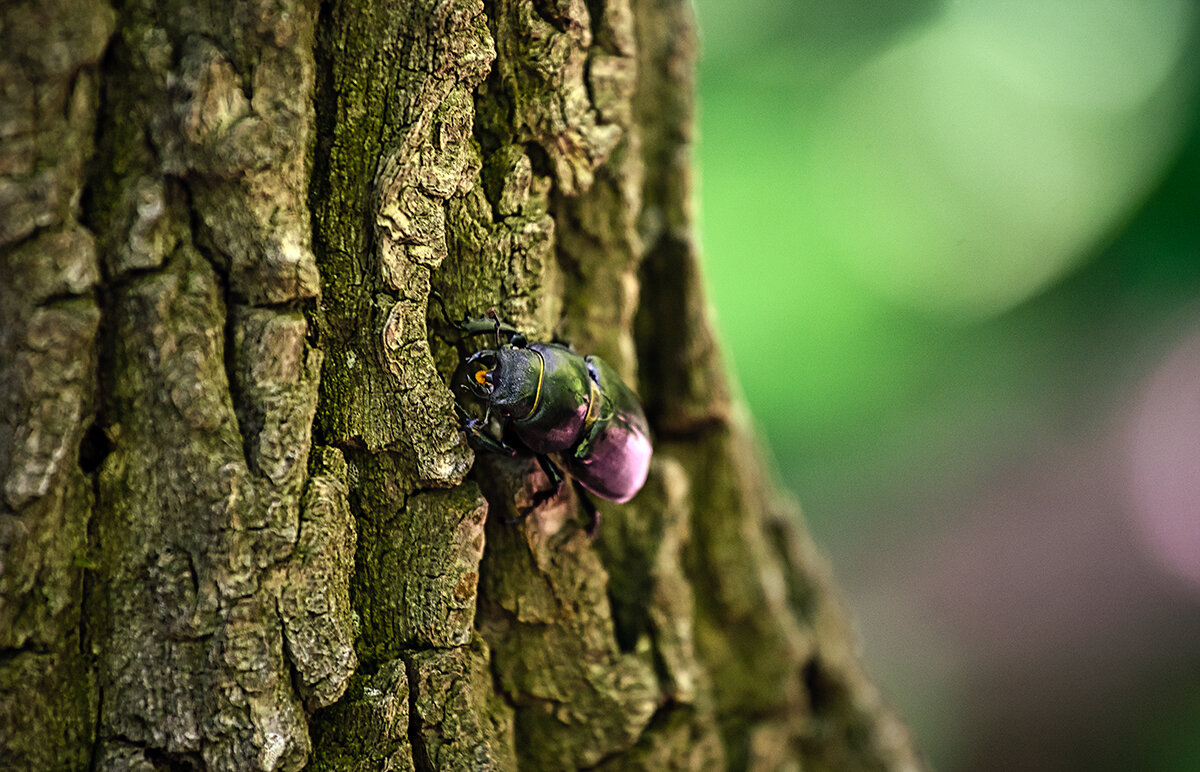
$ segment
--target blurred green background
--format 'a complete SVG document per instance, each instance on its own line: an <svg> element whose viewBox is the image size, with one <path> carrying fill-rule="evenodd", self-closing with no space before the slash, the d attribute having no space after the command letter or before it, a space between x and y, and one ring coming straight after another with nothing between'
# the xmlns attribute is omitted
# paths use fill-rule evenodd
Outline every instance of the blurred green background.
<svg viewBox="0 0 1200 772"><path fill-rule="evenodd" d="M830 557L861 629L868 666L905 717L933 765L942 770L1200 770L1200 165L1198 109L1200 7L1184 0L788 0L697 0L703 51L700 80L700 219L707 279L725 348L786 485L799 496L812 532Z"/></svg>

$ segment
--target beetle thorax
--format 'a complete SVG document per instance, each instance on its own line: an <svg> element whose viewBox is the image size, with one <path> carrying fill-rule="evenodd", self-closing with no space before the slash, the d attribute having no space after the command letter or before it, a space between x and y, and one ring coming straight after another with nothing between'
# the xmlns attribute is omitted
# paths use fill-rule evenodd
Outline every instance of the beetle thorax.
<svg viewBox="0 0 1200 772"><path fill-rule="evenodd" d="M520 419L530 414L534 409L539 398L544 367L541 355L532 349L504 345L497 352L497 363L492 378L491 406L499 413Z"/></svg>

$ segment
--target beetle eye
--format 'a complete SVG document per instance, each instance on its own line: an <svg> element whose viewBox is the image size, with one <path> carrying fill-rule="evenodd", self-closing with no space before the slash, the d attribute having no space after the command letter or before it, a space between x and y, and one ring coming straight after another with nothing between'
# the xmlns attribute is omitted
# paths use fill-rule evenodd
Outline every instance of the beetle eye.
<svg viewBox="0 0 1200 772"><path fill-rule="evenodd" d="M483 350L471 355L462 361L452 377L452 388L455 393L489 402L493 392L495 383L498 378L495 372L499 364L495 351Z"/></svg>

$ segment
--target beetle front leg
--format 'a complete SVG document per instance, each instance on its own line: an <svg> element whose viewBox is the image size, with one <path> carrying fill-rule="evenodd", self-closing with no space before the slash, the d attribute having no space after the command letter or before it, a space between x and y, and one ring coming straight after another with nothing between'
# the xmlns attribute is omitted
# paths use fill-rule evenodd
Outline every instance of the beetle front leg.
<svg viewBox="0 0 1200 772"><path fill-rule="evenodd" d="M467 417L462 421L462 427L472 442L478 449L509 456L517 455L518 450L507 444L500 438L495 437L487 431L485 422L477 418Z"/></svg>
<svg viewBox="0 0 1200 772"><path fill-rule="evenodd" d="M499 340L502 335L507 336L511 339L516 338L525 339L524 334L516 328L500 319L496 310L492 307L486 317L479 318L475 317L467 317L459 321L450 323L465 337L470 337L483 334L495 334Z"/></svg>

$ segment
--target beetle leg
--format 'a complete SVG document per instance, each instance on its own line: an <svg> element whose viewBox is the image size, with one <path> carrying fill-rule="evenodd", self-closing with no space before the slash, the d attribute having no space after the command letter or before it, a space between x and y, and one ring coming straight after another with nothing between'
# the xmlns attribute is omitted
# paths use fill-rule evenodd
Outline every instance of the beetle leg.
<svg viewBox="0 0 1200 772"><path fill-rule="evenodd" d="M440 307L444 319L464 337L469 337L482 334L508 335L510 338L523 335L520 330L500 320L498 313L494 308L490 309L487 316L483 318L464 317L460 322L452 319L440 294L431 291L430 295Z"/></svg>
<svg viewBox="0 0 1200 772"><path fill-rule="evenodd" d="M492 436L486 429L486 423L476 418L467 417L463 420L462 427L469 437L474 440L473 444L479 449L510 456L516 455L518 451L503 441L503 439Z"/></svg>
<svg viewBox="0 0 1200 772"><path fill-rule="evenodd" d="M558 495L562 489L564 478L563 473L549 457L543 454L536 454L535 459L552 484L551 489L534 493L532 501L532 508L537 508Z"/></svg>
<svg viewBox="0 0 1200 772"><path fill-rule="evenodd" d="M564 476L561 470L549 457L543 454L537 454L535 457L543 471L554 485L557 487L561 486Z"/></svg>
<svg viewBox="0 0 1200 772"><path fill-rule="evenodd" d="M588 523L586 530L590 538L594 539L597 534L600 520L599 510L589 494L578 481L572 479L572 484L578 496L580 503L588 517Z"/></svg>
<svg viewBox="0 0 1200 772"><path fill-rule="evenodd" d="M596 420L585 436L577 445L574 452L575 459L585 459L590 453L593 444L606 424Z"/></svg>
<svg viewBox="0 0 1200 772"><path fill-rule="evenodd" d="M452 323L465 336L473 336L483 334L491 334L496 332L497 322L487 318L472 318L468 317L459 322ZM500 333L511 336L517 335L520 331L508 324L500 323L499 328Z"/></svg>
<svg viewBox="0 0 1200 772"><path fill-rule="evenodd" d="M591 451L592 446L600 435L608 426L613 414L611 400L606 396L600 395L602 403L597 416L588 428L585 435L574 450L574 457L582 460L587 458Z"/></svg>

